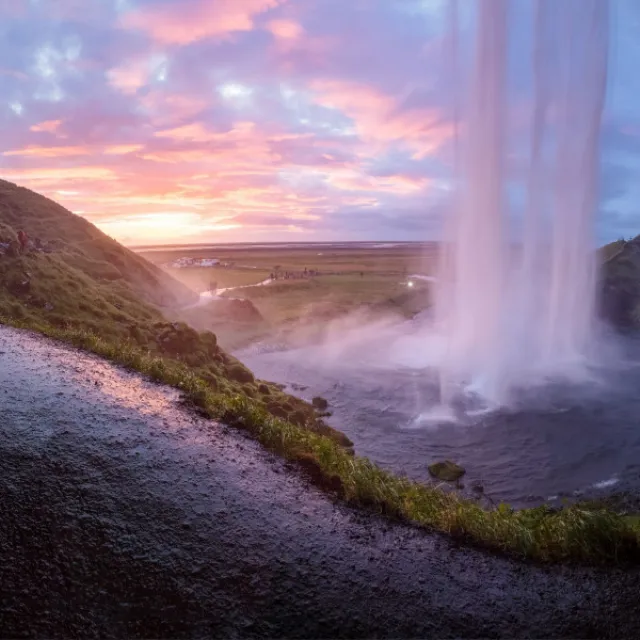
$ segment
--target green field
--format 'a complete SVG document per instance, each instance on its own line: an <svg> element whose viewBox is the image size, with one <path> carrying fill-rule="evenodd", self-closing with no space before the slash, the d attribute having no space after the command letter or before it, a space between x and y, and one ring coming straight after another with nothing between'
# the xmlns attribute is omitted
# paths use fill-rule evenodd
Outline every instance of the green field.
<svg viewBox="0 0 640 640"><path fill-rule="evenodd" d="M164 265L180 257L207 258L217 258L222 262L230 264L231 268L221 267L213 267L202 271L220 273L225 271L241 273L255 271L259 271L261 275L267 275L275 270L290 271L317 270L325 274L359 274L360 272L393 275L401 274L406 271L410 273L427 273L433 269L436 252L436 245L420 243L404 243L376 248L368 243L353 243L340 245L290 245L286 246L274 245L270 247L246 245L222 245L200 249L196 246L168 248L161 251L151 251L139 250L140 255L157 265ZM170 269L171 272L189 271L191 269Z"/></svg>
<svg viewBox="0 0 640 640"><path fill-rule="evenodd" d="M307 245L280 247L224 246L202 249L192 247L171 249L159 252L141 252L144 257L165 269L172 276L196 291L206 291L214 281L218 288L245 287L241 290L231 290L221 293L223 297L241 297L251 301L262 317L262 322L231 324L217 314L213 304L207 316L201 310L180 312L176 316L201 329L210 329L216 332L223 346L234 348L278 331L299 327L313 321L335 318L363 308L394 313L408 317L429 305L429 286L425 281L409 278L414 274L431 274L435 271L436 247L417 243L407 243L377 248L363 242L337 246ZM173 268L167 265L184 256L196 258L218 258L222 263L213 267ZM253 286L263 282L273 276L277 278L266 286Z"/></svg>

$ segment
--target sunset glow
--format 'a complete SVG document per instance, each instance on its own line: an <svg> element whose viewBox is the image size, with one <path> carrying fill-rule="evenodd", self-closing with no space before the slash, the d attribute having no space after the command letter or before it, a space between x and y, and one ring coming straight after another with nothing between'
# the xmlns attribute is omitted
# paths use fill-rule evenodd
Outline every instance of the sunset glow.
<svg viewBox="0 0 640 640"><path fill-rule="evenodd" d="M0 145L0 176L48 195L125 243L258 240L411 239L428 231L446 208L453 133L451 122L451 80L441 70L446 50L443 3L436 0L357 1L322 0L42 0L0 4L0 16L6 32L1 70L3 139ZM612 63L619 88L606 121L604 148L617 172L604 168L603 234L615 237L635 225L632 215L637 181L631 180L629 152L638 146L640 123L626 106L635 94L634 21L621 25L630 31L619 39L622 53ZM630 3L622 8L634 17L638 10Z"/></svg>

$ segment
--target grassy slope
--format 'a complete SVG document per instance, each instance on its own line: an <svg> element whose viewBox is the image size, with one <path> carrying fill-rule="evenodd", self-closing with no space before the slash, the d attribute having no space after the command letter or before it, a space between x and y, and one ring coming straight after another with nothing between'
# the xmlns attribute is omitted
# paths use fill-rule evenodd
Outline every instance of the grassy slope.
<svg viewBox="0 0 640 640"><path fill-rule="evenodd" d="M253 398L258 406L307 428L324 433L349 446L351 441L325 424L310 404L284 393L277 386L256 381L250 371L218 345L216 336L210 332L199 332L183 324L169 323L162 314L162 305L184 304L198 299L193 292L161 270L106 236L88 222L53 202L31 191L0 181L0 240L14 238L18 229L24 229L30 237L55 242L52 253L28 252L17 257L0 256L0 318L42 330L51 329L90 332L125 350L136 349L186 364L213 390L221 394L243 394ZM31 282L25 291L19 285L27 279Z"/></svg>
<svg viewBox="0 0 640 640"><path fill-rule="evenodd" d="M368 460L354 456L345 437L325 426L307 403L282 393L276 386L254 380L252 373L218 347L215 335L168 323L139 287L150 276L135 272L137 262L127 251L98 232L86 222L36 194L0 182L0 222L4 234L13 234L18 226L45 240L63 238L59 250L51 254L34 254L16 258L0 257L0 322L31 329L95 353L182 390L186 401L203 413L249 431L268 448L300 464L313 481L349 501L498 550L541 560L624 561L640 558L640 541L636 522L601 509L576 506L559 511L542 508L514 511L505 505L489 510L435 486L419 484L379 469ZM142 264L141 273L150 273L158 288L152 293L158 302L181 289L167 280L167 295L155 270ZM12 283L26 269L31 273L32 286L29 292L11 293ZM114 266L121 273L119 278L105 278L105 272Z"/></svg>
<svg viewBox="0 0 640 640"><path fill-rule="evenodd" d="M142 301L161 306L173 306L187 303L194 297L193 292L138 255L126 249L85 220L75 215L56 203L34 192L5 181L0 181L0 238L4 235L10 236L22 228L32 239L39 238L44 242L53 241L58 255L64 256L64 264L90 277L96 282L107 287L112 283L120 284L134 292Z"/></svg>

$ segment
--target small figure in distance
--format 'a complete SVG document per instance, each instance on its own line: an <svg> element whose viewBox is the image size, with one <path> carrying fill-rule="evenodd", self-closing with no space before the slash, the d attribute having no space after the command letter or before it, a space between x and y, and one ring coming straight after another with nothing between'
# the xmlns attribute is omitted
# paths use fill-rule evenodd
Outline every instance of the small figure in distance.
<svg viewBox="0 0 640 640"><path fill-rule="evenodd" d="M20 250L23 254L25 250L26 250L28 242L28 237L26 233L21 229L22 230L19 230L17 235L20 246Z"/></svg>

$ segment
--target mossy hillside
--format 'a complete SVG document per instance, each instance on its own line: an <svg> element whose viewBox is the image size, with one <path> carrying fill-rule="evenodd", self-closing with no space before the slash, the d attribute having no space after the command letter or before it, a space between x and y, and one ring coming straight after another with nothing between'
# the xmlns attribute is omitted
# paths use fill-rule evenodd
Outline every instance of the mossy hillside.
<svg viewBox="0 0 640 640"><path fill-rule="evenodd" d="M50 243L59 254L63 256L66 265L84 273L97 282L117 282L137 295L138 299L159 306L171 306L187 304L197 299L195 293L160 269L106 235L86 220L74 214L55 202L30 190L0 179L0 237L9 236L14 240L18 230L23 229L32 240L38 238L45 243Z"/></svg>
<svg viewBox="0 0 640 640"><path fill-rule="evenodd" d="M367 459L355 456L333 439L275 416L246 393L218 394L184 362L151 354L133 346L109 342L92 333L75 329L63 329L42 325L34 325L30 327L53 338L69 343L149 376L153 379L174 386L183 392L184 401L204 415L248 431L267 448L300 465L314 483L335 493L349 503L369 508L386 515L450 534L454 537L487 548L539 561L565 561L593 563L636 563L640 558L640 522L636 518L619 515L597 505L577 505L557 510L544 506L532 509L516 510L502 504L490 510L453 492L443 491L436 485L421 484L383 470ZM24 327L26 323L0 317L0 321Z"/></svg>
<svg viewBox="0 0 640 640"><path fill-rule="evenodd" d="M8 319L22 322L27 326L91 332L109 342L182 362L209 385L211 390L221 394L248 394L261 407L300 426L327 434L346 446L352 446L346 436L326 425L312 405L283 392L277 385L256 381L251 371L221 348L215 335L208 331L199 332L184 323L167 321L160 303L194 302L197 296L163 272L110 239L87 222L39 195L0 181L0 237L15 239L18 227L52 247L50 252L30 250L16 257L0 255L0 314ZM38 205L43 216L36 215Z"/></svg>
<svg viewBox="0 0 640 640"><path fill-rule="evenodd" d="M278 385L256 380L252 372L219 346L215 334L208 332L199 332L184 323L173 323L165 320L159 310L134 298L127 289L119 290L96 282L64 263L64 258L58 255L31 254L13 259L4 257L0 262L0 315L8 322L15 321L44 332L53 330L86 332L99 336L108 343L121 345L124 350L131 349L184 364L205 382L212 391L221 394L246 394L262 407L278 416L310 429L329 435L347 447L352 444L345 436L322 422L320 414L311 404L285 393ZM29 291L18 290L26 274L31 274Z"/></svg>

